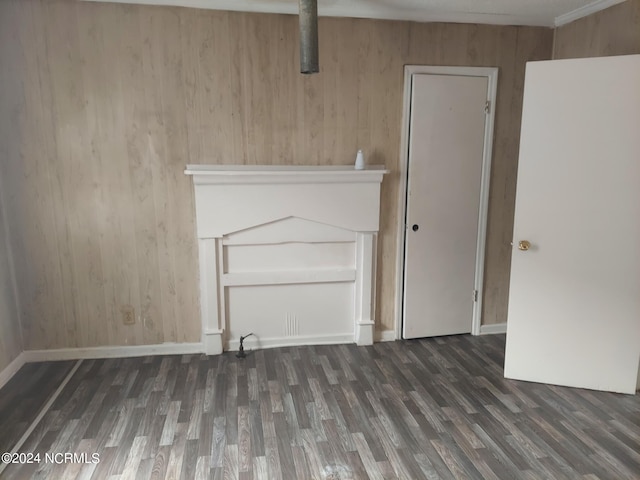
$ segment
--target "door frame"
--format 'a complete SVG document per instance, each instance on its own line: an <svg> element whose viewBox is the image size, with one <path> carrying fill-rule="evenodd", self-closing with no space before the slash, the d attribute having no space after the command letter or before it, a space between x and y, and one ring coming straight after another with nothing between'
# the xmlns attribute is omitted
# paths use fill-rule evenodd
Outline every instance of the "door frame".
<svg viewBox="0 0 640 480"><path fill-rule="evenodd" d="M483 158L482 164L478 229L478 236L476 246L476 262L474 282L474 288L477 293L477 299L473 305L471 334L476 335L481 334L482 309L484 284L484 267L490 180L496 104L498 73L498 67L484 67L405 65L404 74L403 108L399 162L400 183L398 207L398 216L396 278L396 311L395 334L396 339L401 339L404 319L404 271L405 263L407 196L409 153L409 133L411 109L412 83L413 75L422 74L487 77L487 97L489 102L489 110L485 124Z"/></svg>

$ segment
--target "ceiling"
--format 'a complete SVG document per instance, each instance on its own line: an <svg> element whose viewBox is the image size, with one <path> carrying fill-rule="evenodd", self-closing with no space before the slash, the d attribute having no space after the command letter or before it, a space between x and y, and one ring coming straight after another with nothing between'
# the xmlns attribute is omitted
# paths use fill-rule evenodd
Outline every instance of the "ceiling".
<svg viewBox="0 0 640 480"><path fill-rule="evenodd" d="M318 0L319 16L326 16L410 20L424 22L440 22L473 23L508 25L559 26L608 7L625 0ZM119 3L134 3L191 7L223 10L297 14L298 10L298 0L110 0Z"/></svg>

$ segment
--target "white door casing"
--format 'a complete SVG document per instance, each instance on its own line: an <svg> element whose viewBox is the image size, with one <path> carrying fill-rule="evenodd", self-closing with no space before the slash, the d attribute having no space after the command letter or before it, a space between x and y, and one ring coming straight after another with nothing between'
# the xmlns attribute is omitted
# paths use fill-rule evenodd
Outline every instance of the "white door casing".
<svg viewBox="0 0 640 480"><path fill-rule="evenodd" d="M492 139L497 70L492 68L443 67L422 67L410 66L405 68L405 115L403 128L402 189L406 194L401 199L401 218L406 218L406 227L399 232L402 248L399 255L405 260L399 273L404 282L398 286L403 293L398 309L403 315L403 337L408 338L470 332L479 333L488 193ZM474 291L478 291L478 301L474 301Z"/></svg>
<svg viewBox="0 0 640 480"><path fill-rule="evenodd" d="M527 63L517 187L506 346L505 376L509 378L600 390L634 393L637 386L640 351L640 137L640 55L536 62ZM518 250L520 240L528 240L532 246L526 251Z"/></svg>

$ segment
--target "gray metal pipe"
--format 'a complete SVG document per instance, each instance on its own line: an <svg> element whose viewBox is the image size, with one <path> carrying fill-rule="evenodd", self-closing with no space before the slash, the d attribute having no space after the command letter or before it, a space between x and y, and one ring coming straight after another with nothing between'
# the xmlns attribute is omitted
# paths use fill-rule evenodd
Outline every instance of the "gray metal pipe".
<svg viewBox="0 0 640 480"><path fill-rule="evenodd" d="M302 74L310 74L319 72L318 28L318 17L317 0L299 0L299 16L300 38L300 69Z"/></svg>

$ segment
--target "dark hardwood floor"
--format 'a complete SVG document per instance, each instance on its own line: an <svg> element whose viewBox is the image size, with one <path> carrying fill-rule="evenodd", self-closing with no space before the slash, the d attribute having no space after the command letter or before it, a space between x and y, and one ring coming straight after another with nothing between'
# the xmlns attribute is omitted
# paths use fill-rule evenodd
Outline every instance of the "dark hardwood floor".
<svg viewBox="0 0 640 480"><path fill-rule="evenodd" d="M74 365L74 361L35 363L25 364L16 374L0 391L0 453L9 451L26 431Z"/></svg>
<svg viewBox="0 0 640 480"><path fill-rule="evenodd" d="M640 397L582 390L507 380L503 379L504 335L480 337L458 336L377 344L369 348L350 345L283 348L253 352L243 361L228 353L218 356L171 356L84 361L19 452L41 453L41 462L24 465L9 465L0 476L4 479L161 479L165 478L296 479L640 479ZM46 453L75 453L78 457L68 462L44 461ZM99 454L99 463L92 463L94 453ZM0 390L0 406L7 391Z"/></svg>

